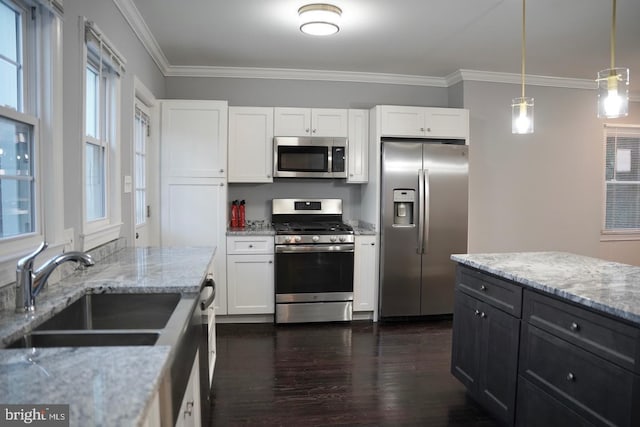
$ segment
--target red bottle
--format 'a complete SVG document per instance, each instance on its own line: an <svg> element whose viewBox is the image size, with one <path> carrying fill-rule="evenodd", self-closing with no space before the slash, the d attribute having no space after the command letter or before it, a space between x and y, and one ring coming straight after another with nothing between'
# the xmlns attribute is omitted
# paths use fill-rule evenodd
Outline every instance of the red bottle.
<svg viewBox="0 0 640 427"><path fill-rule="evenodd" d="M245 228L246 224L245 217L246 210L245 212L245 200L241 200L239 206L239 215L238 226L242 228Z"/></svg>
<svg viewBox="0 0 640 427"><path fill-rule="evenodd" d="M239 201L235 200L232 202L231 209L231 219L230 224L232 228L237 228L239 225L239 207L238 202Z"/></svg>

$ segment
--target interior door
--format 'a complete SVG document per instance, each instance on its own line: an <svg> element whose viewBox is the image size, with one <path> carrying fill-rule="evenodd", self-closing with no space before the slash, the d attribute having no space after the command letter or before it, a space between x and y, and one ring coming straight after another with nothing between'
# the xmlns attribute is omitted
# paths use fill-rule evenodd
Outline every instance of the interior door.
<svg viewBox="0 0 640 427"><path fill-rule="evenodd" d="M149 208L148 185L149 181L148 152L150 121L150 115L146 106L140 102L136 101L135 108L134 131L134 156L133 205L135 225L134 238L134 246L140 247L149 246L149 226L148 222L149 212Z"/></svg>
<svg viewBox="0 0 640 427"><path fill-rule="evenodd" d="M425 173L425 193L429 193L425 200L424 210L428 213L425 222L425 250L422 260L422 276L421 315L449 314L453 312L455 273L455 264L450 259L451 254L467 252L468 173L468 146L437 143L424 143L423 148L423 162Z"/></svg>

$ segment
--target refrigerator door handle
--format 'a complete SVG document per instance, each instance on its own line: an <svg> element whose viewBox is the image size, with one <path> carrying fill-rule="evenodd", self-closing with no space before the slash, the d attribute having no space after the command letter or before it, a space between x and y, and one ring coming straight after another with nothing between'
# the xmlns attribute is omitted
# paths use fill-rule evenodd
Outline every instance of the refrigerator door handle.
<svg viewBox="0 0 640 427"><path fill-rule="evenodd" d="M422 253L424 254L428 245L429 235L430 211L430 187L429 172L428 168L423 170L424 204L423 224Z"/></svg>
<svg viewBox="0 0 640 427"><path fill-rule="evenodd" d="M424 222L423 205L425 193L424 169L418 169L418 201L417 206L418 226L417 247L416 254L423 254L423 250L424 226Z"/></svg>

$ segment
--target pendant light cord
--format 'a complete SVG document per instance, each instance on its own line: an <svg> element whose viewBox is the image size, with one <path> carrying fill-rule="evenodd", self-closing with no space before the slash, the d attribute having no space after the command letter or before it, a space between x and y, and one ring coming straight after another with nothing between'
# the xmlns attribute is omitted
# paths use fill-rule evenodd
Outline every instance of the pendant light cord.
<svg viewBox="0 0 640 427"><path fill-rule="evenodd" d="M615 67L615 51L616 39L615 41L616 35L616 0L612 0L613 2L612 22L610 42L611 46L611 67L612 71Z"/></svg>
<svg viewBox="0 0 640 427"><path fill-rule="evenodd" d="M522 86L522 98L526 97L525 96L525 61L526 54L525 31L525 27L526 23L525 19L526 1L527 0L523 0L522 17L522 74L521 78ZM613 1L615 5L615 0L613 0Z"/></svg>

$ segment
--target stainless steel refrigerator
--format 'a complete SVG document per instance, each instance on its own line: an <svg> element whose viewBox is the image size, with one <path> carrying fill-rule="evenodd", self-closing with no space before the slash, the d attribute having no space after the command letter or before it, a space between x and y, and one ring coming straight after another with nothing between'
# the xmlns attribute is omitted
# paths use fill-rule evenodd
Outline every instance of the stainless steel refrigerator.
<svg viewBox="0 0 640 427"><path fill-rule="evenodd" d="M467 253L468 191L468 147L459 140L428 140L382 139L381 200L381 254L380 317L400 317L448 314L453 312L455 265L449 258L452 253Z"/></svg>

